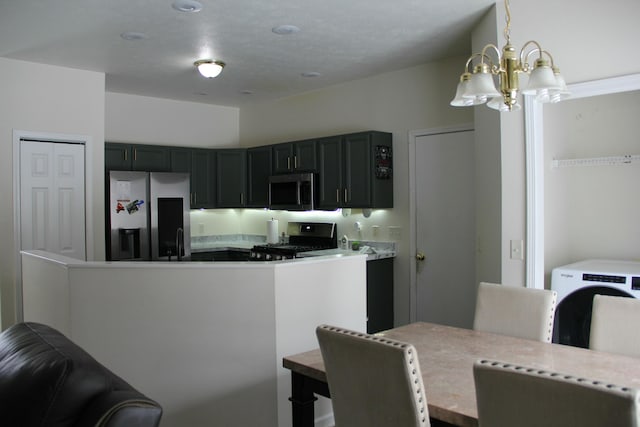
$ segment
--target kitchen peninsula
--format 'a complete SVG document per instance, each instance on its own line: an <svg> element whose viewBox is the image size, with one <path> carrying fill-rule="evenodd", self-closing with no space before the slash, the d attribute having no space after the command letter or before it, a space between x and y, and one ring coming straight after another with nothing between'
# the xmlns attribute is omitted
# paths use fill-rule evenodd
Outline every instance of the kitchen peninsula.
<svg viewBox="0 0 640 427"><path fill-rule="evenodd" d="M321 323L335 324L362 331L366 328L366 255L326 256L270 262L87 262L39 251L22 252L24 320L46 323L60 330L108 367L164 406L163 427L184 426L196 427L205 425L282 427L290 425L290 381L288 373L280 364L284 356L316 348L315 327ZM323 413L330 412L326 402Z"/></svg>

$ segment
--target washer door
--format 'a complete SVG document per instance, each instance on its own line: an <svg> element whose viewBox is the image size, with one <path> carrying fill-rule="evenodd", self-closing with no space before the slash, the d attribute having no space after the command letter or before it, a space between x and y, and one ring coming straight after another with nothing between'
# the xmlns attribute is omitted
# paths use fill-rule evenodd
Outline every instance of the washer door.
<svg viewBox="0 0 640 427"><path fill-rule="evenodd" d="M563 344L579 347L588 348L589 344L590 328L592 311L593 297L597 294L613 296L629 297L633 296L621 290L604 286L596 286L590 287L582 288L572 293L562 300L556 309L554 327L553 342Z"/></svg>

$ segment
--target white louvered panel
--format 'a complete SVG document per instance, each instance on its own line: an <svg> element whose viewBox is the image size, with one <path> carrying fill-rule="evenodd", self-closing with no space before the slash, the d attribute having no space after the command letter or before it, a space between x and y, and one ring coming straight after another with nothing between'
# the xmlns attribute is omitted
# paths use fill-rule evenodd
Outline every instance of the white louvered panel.
<svg viewBox="0 0 640 427"><path fill-rule="evenodd" d="M74 231L72 222L73 218L72 206L74 206L74 190L71 188L58 188L58 240L58 253L65 253L72 252L74 248Z"/></svg>
<svg viewBox="0 0 640 427"><path fill-rule="evenodd" d="M31 155L31 163L32 165L31 170L31 174L33 178L49 178L49 170L50 158L49 153L38 152Z"/></svg>
<svg viewBox="0 0 640 427"><path fill-rule="evenodd" d="M58 169L57 170L59 179L70 178L75 178L74 167L74 157L70 155L65 154L61 154L57 156Z"/></svg>
<svg viewBox="0 0 640 427"><path fill-rule="evenodd" d="M47 250L49 231L50 201L50 193L48 188L32 188L31 207L32 223L31 236L27 237L30 241L30 245L32 249Z"/></svg>
<svg viewBox="0 0 640 427"><path fill-rule="evenodd" d="M57 220L58 224L56 238L57 252L78 259L85 259L85 241L84 178L84 154L78 145L70 144L57 144L54 154L56 167L54 172L56 183L56 204L58 211Z"/></svg>
<svg viewBox="0 0 640 427"><path fill-rule="evenodd" d="M21 141L21 182L22 248L44 250L79 259L86 259L85 236L84 181L84 146L77 144L53 143L34 141Z"/></svg>

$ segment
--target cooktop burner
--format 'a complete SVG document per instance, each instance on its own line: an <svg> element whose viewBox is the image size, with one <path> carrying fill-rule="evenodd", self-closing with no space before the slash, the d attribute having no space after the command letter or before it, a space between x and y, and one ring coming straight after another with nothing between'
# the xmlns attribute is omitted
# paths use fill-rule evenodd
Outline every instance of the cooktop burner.
<svg viewBox="0 0 640 427"><path fill-rule="evenodd" d="M289 236L289 243L277 244L255 245L251 251L251 260L266 261L288 259L296 258L296 254L313 250L330 249L337 247L337 240L336 227L335 223L290 222L289 221L287 229Z"/></svg>

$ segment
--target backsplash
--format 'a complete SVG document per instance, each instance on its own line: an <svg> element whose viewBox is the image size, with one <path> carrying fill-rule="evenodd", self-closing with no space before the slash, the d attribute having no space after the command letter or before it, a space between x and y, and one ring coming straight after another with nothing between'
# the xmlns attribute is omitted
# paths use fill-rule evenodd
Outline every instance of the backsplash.
<svg viewBox="0 0 640 427"><path fill-rule="evenodd" d="M227 234L223 235L195 236L191 237L191 250L208 249L223 246L231 246L252 248L255 245L266 243L266 235L236 234Z"/></svg>

